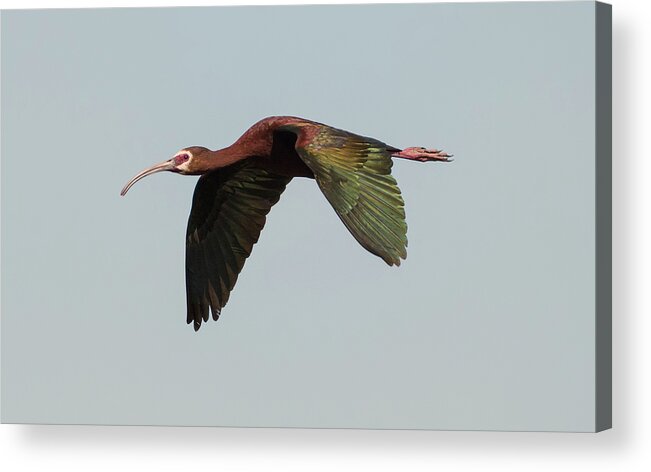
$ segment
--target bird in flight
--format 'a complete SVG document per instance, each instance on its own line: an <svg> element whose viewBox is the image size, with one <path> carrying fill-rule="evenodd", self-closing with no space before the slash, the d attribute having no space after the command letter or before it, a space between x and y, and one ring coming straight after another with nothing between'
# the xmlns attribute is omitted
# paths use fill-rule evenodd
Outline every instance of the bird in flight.
<svg viewBox="0 0 651 472"><path fill-rule="evenodd" d="M361 246L390 265L400 265L401 259L406 259L407 233L403 198L396 181L391 174L392 158L400 158L422 162L433 161L449 162L451 156L443 151L419 147L395 148L373 138L366 137L297 117L280 116L265 118L252 126L232 145L216 151L197 146L182 149L170 159L143 170L131 179L121 191L122 197L140 179L157 172L168 171L185 175L201 175L195 189L186 234L186 280L187 324L193 323L195 331L212 316L216 321L227 302L245 262L258 238L271 208L278 200L293 177L305 177L314 179L342 222Z"/></svg>

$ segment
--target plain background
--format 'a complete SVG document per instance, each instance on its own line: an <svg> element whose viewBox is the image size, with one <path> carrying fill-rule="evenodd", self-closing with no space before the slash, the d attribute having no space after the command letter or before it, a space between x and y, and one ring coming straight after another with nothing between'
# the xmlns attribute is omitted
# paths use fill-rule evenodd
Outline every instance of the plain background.
<svg viewBox="0 0 651 472"><path fill-rule="evenodd" d="M648 82L648 37L643 37L647 11L641 2L615 2L614 19L615 132L614 205L615 429L599 435L533 434L270 430L58 427L2 427L3 464L15 470L41 466L89 467L110 469L127 464L137 467L149 466L161 469L177 466L232 470L276 469L281 470L329 470L333 468L393 470L397 467L408 470L453 467L458 470L547 470L551 467L561 470L573 470L577 468L642 470L649 465L646 447L649 441L645 423L650 417L642 399L648 398L648 370L642 367L649 352L643 341L649 325L644 316L649 310L643 295L649 262L648 255L641 243L649 237L648 210L643 207L648 195L644 185L648 169L644 156L645 123L642 110L648 109L648 97L641 85Z"/></svg>
<svg viewBox="0 0 651 472"><path fill-rule="evenodd" d="M595 427L595 219L594 76L595 6L594 2L534 4L470 4L108 10L9 12L3 15L3 253L2 422L21 423L316 427L472 430L594 431ZM192 143L223 148L259 118L275 114L298 115L379 138L401 148L421 143L450 150L457 157L451 165L396 161L393 172L405 196L410 257L396 270L357 246L311 180L295 179L275 207L221 317L195 333L185 323L184 232L196 178L164 174L141 181L124 199L116 192L132 174ZM424 18L440 23L435 30L409 27Z"/></svg>

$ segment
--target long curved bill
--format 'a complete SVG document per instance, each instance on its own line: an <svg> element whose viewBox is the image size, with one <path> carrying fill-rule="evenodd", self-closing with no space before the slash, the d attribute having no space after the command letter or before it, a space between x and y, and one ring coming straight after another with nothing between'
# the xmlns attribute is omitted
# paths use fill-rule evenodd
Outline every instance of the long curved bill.
<svg viewBox="0 0 651 472"><path fill-rule="evenodd" d="M160 163L145 169L132 178L129 182L125 185L120 194L122 196L126 195L129 189L138 181L147 176L158 172L165 171L171 171L175 169L174 159L170 159L170 160Z"/></svg>

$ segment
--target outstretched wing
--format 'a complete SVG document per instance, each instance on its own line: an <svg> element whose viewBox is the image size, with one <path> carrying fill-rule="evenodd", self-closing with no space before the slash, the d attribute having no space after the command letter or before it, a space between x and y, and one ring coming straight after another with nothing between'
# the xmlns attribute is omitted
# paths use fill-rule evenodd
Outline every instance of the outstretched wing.
<svg viewBox="0 0 651 472"><path fill-rule="evenodd" d="M207 321L212 310L213 319L217 320L228 299L246 259L257 241L271 207L277 202L291 178L273 174L257 166L255 159L248 159L240 163L205 174L199 180L195 189L186 235L186 268L187 324L194 322L195 331L200 328L202 321Z"/></svg>
<svg viewBox="0 0 651 472"><path fill-rule="evenodd" d="M297 135L296 150L301 158L313 172L318 185L344 224L359 243L370 252L380 257L389 265L400 265L400 260L406 258L407 230L403 198L391 171L392 163L391 152L399 151L375 139L361 136L317 123L303 122L283 126L279 129L293 131Z"/></svg>

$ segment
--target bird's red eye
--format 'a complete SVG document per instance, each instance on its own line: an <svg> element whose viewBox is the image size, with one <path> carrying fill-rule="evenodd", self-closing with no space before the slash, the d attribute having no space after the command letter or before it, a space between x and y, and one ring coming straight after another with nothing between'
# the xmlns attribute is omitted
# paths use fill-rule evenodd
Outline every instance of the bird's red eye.
<svg viewBox="0 0 651 472"><path fill-rule="evenodd" d="M175 156L175 164L178 165L179 165L189 160L190 156L190 155L186 153L182 153Z"/></svg>

